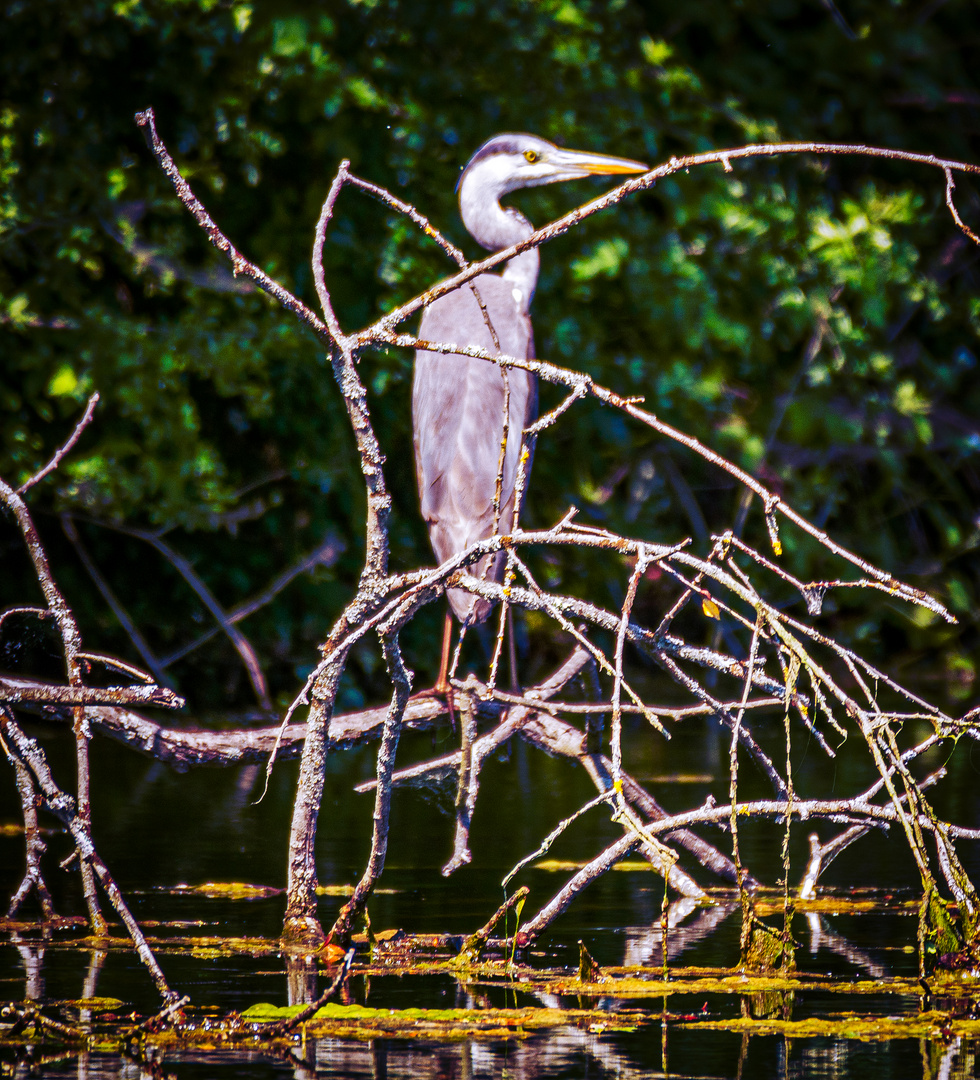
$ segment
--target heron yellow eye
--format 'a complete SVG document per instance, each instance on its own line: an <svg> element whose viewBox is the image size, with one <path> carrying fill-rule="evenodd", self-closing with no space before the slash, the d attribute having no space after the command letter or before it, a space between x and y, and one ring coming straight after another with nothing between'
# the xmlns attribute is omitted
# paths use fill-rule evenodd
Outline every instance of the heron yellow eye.
<svg viewBox="0 0 980 1080"><path fill-rule="evenodd" d="M529 149L524 151L524 157L528 163L533 164L538 161L539 155L535 150Z"/></svg>

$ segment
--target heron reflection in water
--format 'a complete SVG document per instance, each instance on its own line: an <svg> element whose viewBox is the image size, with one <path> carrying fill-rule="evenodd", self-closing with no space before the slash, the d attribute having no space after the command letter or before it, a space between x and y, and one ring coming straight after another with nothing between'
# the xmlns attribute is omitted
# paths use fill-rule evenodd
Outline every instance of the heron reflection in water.
<svg viewBox="0 0 980 1080"><path fill-rule="evenodd" d="M420 350L416 352L413 391L413 421L416 470L422 510L436 558L441 563L495 533L494 502L504 430L505 384L503 370L494 363L470 357ZM563 149L533 134L499 134L480 147L463 170L458 187L462 223L477 242L490 251L499 251L530 237L534 227L516 208L500 206L500 198L512 191L590 176L647 172L648 166L633 160ZM420 340L482 349L489 353L532 359L535 353L529 311L539 273L539 251L533 248L509 260L501 274L484 273L473 279L494 331L492 335L472 289L467 285L434 301L424 310L419 331ZM515 488L524 430L536 417L537 394L534 374L512 367L508 369L509 409L496 532L507 533L515 526ZM493 604L461 588L446 590L450 609L465 626L485 622ZM471 564L468 571L476 577L500 583L507 558L502 551ZM446 614L439 679L431 692L450 696L448 670L452 623Z"/></svg>

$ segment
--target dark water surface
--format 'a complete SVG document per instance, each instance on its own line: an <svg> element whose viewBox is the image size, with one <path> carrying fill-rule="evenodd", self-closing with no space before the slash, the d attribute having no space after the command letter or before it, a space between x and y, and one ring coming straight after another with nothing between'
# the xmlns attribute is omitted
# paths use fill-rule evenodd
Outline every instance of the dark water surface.
<svg viewBox="0 0 980 1080"><path fill-rule="evenodd" d="M976 1041L798 1039L685 1028L678 1017L734 1018L771 1007L735 994L695 994L658 998L652 985L650 999L595 998L598 1009L640 1008L673 1014L665 1032L659 1019L632 1032L589 1032L569 1027L508 1042L421 1043L396 1040L310 1040L298 1061L239 1052L177 1052L154 1064L45 1046L28 1061L0 1047L3 1075L67 1077L512 1077L880 1077L973 1078ZM181 776L99 739L93 745L95 843L151 936L276 937L281 927L284 897L234 900L171 892L173 885L236 881L278 887L284 886L286 841L297 765L279 764L264 801L253 802L262 785L254 770L200 770ZM394 801L388 867L369 907L372 929L401 928L412 933L470 933L486 920L502 899L501 878L562 819L594 794L582 771L517 746L509 760L489 763L471 837L474 862L447 880L438 872L452 850L451 791L397 791ZM532 965L577 969L579 939L601 965L660 966L662 887L656 874L638 870L611 873L584 893L530 955ZM142 963L129 951L68 947L69 934L0 942L0 999L17 1001L113 997L146 1014L159 1005ZM914 916L881 913L798 915L793 926L801 970L846 981L917 975ZM162 949L159 958L170 984L199 1007L241 1011L256 1003L288 1004L301 983L278 954L226 957ZM637 728L631 737L629 762L669 810L699 805L710 794L727 802L727 741L706 721L679 729L666 755L662 741ZM351 885L362 871L369 844L373 796L352 794L352 785L373 774L374 750L368 747L332 758L320 828L317 863L322 884ZM404 977L352 978L353 1001L375 1007L586 1007L588 1002L460 983L449 976ZM724 967L738 961L739 911L724 907L687 911L673 907L668 949L673 965ZM901 835L866 837L840 856L823 881L839 893L859 885L913 896L914 870ZM922 1006L918 996L890 994L847 995L806 989L774 1005L772 1014L799 1020L854 1012L864 1016L914 1016ZM964 825L980 822L980 773L967 747L950 765L951 781L938 800L940 810ZM585 860L620 834L598 809L577 822L547 855L553 859ZM742 857L770 885L778 879L781 827L745 827ZM57 867L71 846L54 831L44 862L60 914L83 913L77 879ZM865 767L861 760L826 763L801 745L800 785L842 787ZM63 785L70 790L73 769L66 730L38 726L41 738ZM531 887L525 918L563 884L569 873L530 868L516 880ZM23 868L23 837L0 834L0 883L10 895ZM449 747L448 736L406 736L399 751L402 764ZM808 828L793 834L791 883L795 885L805 870ZM3 823L19 821L10 779L1 791ZM320 918L327 925L344 898L322 899ZM962 848L969 870L980 870L976 849Z"/></svg>

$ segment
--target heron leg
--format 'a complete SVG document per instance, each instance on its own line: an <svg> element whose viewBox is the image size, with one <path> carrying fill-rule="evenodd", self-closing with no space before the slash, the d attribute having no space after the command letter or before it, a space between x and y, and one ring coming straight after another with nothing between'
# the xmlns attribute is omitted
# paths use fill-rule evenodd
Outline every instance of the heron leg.
<svg viewBox="0 0 980 1080"><path fill-rule="evenodd" d="M438 679L433 688L436 693L445 694L451 691L451 687L448 676L452 634L452 614L448 611L445 616L443 635L440 667Z"/></svg>
<svg viewBox="0 0 980 1080"><path fill-rule="evenodd" d="M445 700L448 710L452 730L455 734L457 728L454 697L454 692L448 676L452 641L453 618L451 612L447 612L445 619L444 626L440 667L438 679L431 689L420 691L412 696L416 698L440 697Z"/></svg>
<svg viewBox="0 0 980 1080"><path fill-rule="evenodd" d="M517 673L517 665L516 642L514 628L513 608L508 607L507 616L508 654L511 693L521 695L521 689Z"/></svg>
<svg viewBox="0 0 980 1080"><path fill-rule="evenodd" d="M438 679L433 689L434 693L444 697L448 708L451 727L454 733L456 729L456 722L453 690L448 675L452 640L453 621L451 612L447 612L445 618L444 625L440 667Z"/></svg>

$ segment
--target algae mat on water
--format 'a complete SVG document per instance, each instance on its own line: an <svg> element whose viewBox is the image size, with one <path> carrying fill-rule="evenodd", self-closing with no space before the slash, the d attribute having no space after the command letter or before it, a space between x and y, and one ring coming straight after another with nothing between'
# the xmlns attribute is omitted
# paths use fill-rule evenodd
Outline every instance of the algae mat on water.
<svg viewBox="0 0 980 1080"><path fill-rule="evenodd" d="M369 1038L430 1038L442 1040L479 1037L496 1039L521 1036L528 1032L563 1026L576 1026L594 1033L631 1031L650 1017L639 1010L614 1012L592 1009L569 1009L534 1007L507 1009L385 1009L332 1003L324 1006L303 1025L307 1036ZM279 1007L257 1004L241 1015L241 1022L251 1026L254 1033L261 1037L263 1024L280 1024L298 1014L301 1006Z"/></svg>

